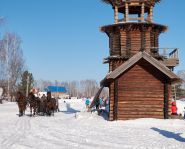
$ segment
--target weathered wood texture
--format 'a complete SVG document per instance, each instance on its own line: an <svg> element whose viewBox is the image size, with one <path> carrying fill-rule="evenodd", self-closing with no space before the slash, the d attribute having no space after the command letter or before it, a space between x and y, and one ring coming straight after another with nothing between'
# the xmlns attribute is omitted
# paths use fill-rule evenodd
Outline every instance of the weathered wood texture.
<svg viewBox="0 0 185 149"><path fill-rule="evenodd" d="M146 30L142 30L133 28L129 30L117 29L116 32L110 33L109 38L110 36L109 42L110 52L110 56L131 56L135 54L140 51L144 50L149 53L154 51L150 51L149 47L158 47L158 45L159 31L154 32L149 28ZM154 52L156 52L155 50Z"/></svg>
<svg viewBox="0 0 185 149"><path fill-rule="evenodd" d="M113 71L122 64L124 63L124 60L110 60L109 65L109 72Z"/></svg>
<svg viewBox="0 0 185 149"><path fill-rule="evenodd" d="M130 20L136 19L138 20L145 21L145 13L149 14L148 15L148 22L151 22L153 18L153 7L154 7L156 3L160 2L160 0L101 0L104 2L108 4L112 5L113 8L115 12L115 23L118 23L118 12L120 13L124 13L124 21L126 21L126 22ZM129 17L129 14L139 14L139 17L137 18Z"/></svg>
<svg viewBox="0 0 185 149"><path fill-rule="evenodd" d="M168 116L170 116L172 112L171 110L172 104L171 106L172 102L172 87L170 82L169 81L168 88L168 98L169 96L168 103Z"/></svg>
<svg viewBox="0 0 185 149"><path fill-rule="evenodd" d="M116 119L121 120L129 119L142 118L159 118L163 119L164 117L164 86L164 82L169 80L165 77L165 76L149 63L143 60L140 60L140 61L117 79L118 83L118 90L117 92L118 96L118 100L115 100L115 85L111 85L110 88L110 120L114 120L114 114L117 113ZM171 102L170 101L171 93L172 92L168 92L168 109L167 113L169 114L172 112L170 111L171 105L170 107ZM115 104L117 104L117 112L114 110ZM170 91L170 84L168 84L168 90ZM114 103L116 101L119 103Z"/></svg>
<svg viewBox="0 0 185 149"><path fill-rule="evenodd" d="M109 107L110 107L109 110L109 120L112 120L110 121L114 120L113 108L114 106L114 82L112 82L109 87L109 100L110 98Z"/></svg>

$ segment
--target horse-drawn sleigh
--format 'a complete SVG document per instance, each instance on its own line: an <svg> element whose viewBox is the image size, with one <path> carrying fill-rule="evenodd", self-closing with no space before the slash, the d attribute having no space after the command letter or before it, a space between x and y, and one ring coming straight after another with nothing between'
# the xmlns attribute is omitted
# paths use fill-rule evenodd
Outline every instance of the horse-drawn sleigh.
<svg viewBox="0 0 185 149"><path fill-rule="evenodd" d="M51 96L51 92L48 92L47 94L47 98L46 96L40 97L42 98L36 97L31 91L29 94L27 99L21 92L17 92L17 96L16 100L18 105L19 111L19 116L23 116L25 113L26 108L29 107L30 109L30 116L41 115L46 115L50 116L53 115L54 117L54 112L60 111L59 110L59 108L58 99L52 98Z"/></svg>

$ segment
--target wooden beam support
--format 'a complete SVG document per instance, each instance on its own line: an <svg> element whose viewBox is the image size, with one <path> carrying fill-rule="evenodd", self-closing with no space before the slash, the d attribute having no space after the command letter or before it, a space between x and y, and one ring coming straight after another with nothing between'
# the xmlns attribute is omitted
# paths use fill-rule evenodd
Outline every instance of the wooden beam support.
<svg viewBox="0 0 185 149"><path fill-rule="evenodd" d="M125 5L125 22L128 22L129 20L129 7L127 2Z"/></svg>
<svg viewBox="0 0 185 149"><path fill-rule="evenodd" d="M153 6L150 7L149 18L149 22L153 22Z"/></svg>
<svg viewBox="0 0 185 149"><path fill-rule="evenodd" d="M169 97L169 91L168 87L168 83L167 80L164 84L164 118L167 119L169 118L168 111L168 105L169 101L168 103Z"/></svg>
<svg viewBox="0 0 185 149"><path fill-rule="evenodd" d="M138 14L138 22L141 22L141 14Z"/></svg>
<svg viewBox="0 0 185 149"><path fill-rule="evenodd" d="M145 9L145 5L146 4L142 3L141 10L141 21L144 22L144 17Z"/></svg>
<svg viewBox="0 0 185 149"><path fill-rule="evenodd" d="M117 24L119 19L118 14L118 7L116 5L114 11L115 24Z"/></svg>
<svg viewBox="0 0 185 149"><path fill-rule="evenodd" d="M118 117L118 79L116 79L114 83L114 101L113 114L113 120L117 120L118 119L117 115Z"/></svg>

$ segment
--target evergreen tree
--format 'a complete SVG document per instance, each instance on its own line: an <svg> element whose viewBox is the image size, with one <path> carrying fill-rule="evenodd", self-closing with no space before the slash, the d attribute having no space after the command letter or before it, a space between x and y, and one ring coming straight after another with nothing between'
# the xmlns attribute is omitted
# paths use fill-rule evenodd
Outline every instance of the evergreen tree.
<svg viewBox="0 0 185 149"><path fill-rule="evenodd" d="M24 71L22 75L21 76L21 81L19 85L19 91L20 91L25 95L26 95L27 89L27 84L28 86L28 92L33 88L34 84L33 81L34 83L34 79L32 73L27 72L29 71Z"/></svg>

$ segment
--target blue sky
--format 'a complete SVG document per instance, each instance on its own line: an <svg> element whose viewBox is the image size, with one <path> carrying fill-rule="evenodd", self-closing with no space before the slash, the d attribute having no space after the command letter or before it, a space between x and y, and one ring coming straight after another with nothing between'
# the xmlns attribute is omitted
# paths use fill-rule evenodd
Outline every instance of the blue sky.
<svg viewBox="0 0 185 149"><path fill-rule="evenodd" d="M98 81L104 78L104 77L108 71L108 65L102 63L104 58L109 55L108 39L107 36L99 31L99 27L105 25L113 23L113 11L111 7L100 2L100 0L0 0L0 16L6 17L6 22L0 26L1 36L6 32L16 32L22 38L22 47L27 67L33 74L35 79L41 79L54 81L55 80L63 81L70 80L94 79ZM184 18L185 12L185 1L183 0L174 1L170 0L162 0L161 4L156 6L154 12L154 22L169 26L168 31L160 36L160 47L175 47L179 48L180 64L174 71L185 70L185 22Z"/></svg>

